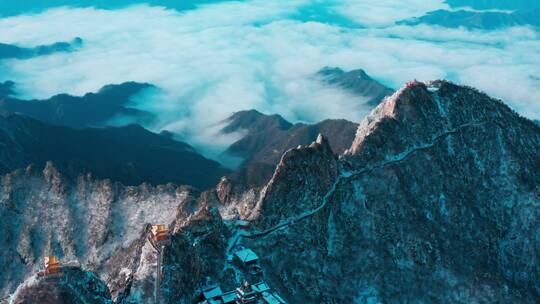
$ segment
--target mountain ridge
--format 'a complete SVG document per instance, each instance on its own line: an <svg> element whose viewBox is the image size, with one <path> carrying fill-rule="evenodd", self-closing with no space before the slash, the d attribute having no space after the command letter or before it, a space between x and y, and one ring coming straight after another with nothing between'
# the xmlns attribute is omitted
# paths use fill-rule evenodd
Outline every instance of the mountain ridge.
<svg viewBox="0 0 540 304"><path fill-rule="evenodd" d="M110 120L116 117L130 118L146 124L150 123L155 119L154 115L148 112L136 109L130 106L131 98L149 89L156 89L153 85L145 83L127 82L120 84L103 86L97 93L87 93L82 96L73 96L66 94L58 94L43 100L22 100L12 96L15 83L7 81L3 86L10 90L7 94L0 94L0 112L8 113L11 112L25 115L49 124L78 128L101 126L105 124Z"/></svg>

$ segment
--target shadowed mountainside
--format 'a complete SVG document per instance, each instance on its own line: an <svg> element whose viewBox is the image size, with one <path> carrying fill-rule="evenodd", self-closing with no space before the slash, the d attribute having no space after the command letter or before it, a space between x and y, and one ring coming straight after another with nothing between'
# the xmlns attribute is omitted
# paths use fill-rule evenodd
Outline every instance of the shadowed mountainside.
<svg viewBox="0 0 540 304"><path fill-rule="evenodd" d="M100 178L108 178L129 185L137 185L145 182L156 184L171 182L205 188L212 187L226 171L218 163L203 157L187 144L173 140L169 137L153 133L137 125L130 125L123 127L76 129L45 124L26 117L14 114L0 115L0 143L3 147L0 151L0 173L6 173L32 164L42 168L47 161L52 161L65 173L73 177L82 174L90 173Z"/></svg>

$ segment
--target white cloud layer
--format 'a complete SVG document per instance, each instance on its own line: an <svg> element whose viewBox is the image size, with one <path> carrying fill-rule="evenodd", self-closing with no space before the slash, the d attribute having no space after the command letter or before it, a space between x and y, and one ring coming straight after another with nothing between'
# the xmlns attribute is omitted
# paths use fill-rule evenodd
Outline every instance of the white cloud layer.
<svg viewBox="0 0 540 304"><path fill-rule="evenodd" d="M423 14L429 10L446 7L441 1L412 0L350 1L322 1L294 0L282 1L254 0L243 2L227 2L206 6L184 13L142 5L119 10L109 10L58 8L40 14L0 19L0 42L32 46L83 37L85 44L79 52L58 54L26 60L9 60L0 64L1 80L15 80L22 96L40 98L63 92L80 95L97 89L106 84L130 81L149 82L161 88L162 92L140 96L133 102L137 107L159 114L159 124L151 127L156 130L166 129L181 133L195 146L207 148L211 157L233 139L214 136L220 122L234 111L254 108L267 113L279 113L292 121L316 121L327 118L344 118L358 122L369 110L363 104L363 100L340 90L323 86L312 77L322 66L338 66L346 69L363 68L385 84L396 87L411 79L428 80L438 78L447 78L477 87L503 99L524 115L533 118L540 118L540 86L533 76L540 76L540 41L537 33L529 28L513 28L494 32L472 31L425 26L393 26L393 21ZM323 20L297 21L302 8L316 5L350 19L360 27L342 27Z"/></svg>

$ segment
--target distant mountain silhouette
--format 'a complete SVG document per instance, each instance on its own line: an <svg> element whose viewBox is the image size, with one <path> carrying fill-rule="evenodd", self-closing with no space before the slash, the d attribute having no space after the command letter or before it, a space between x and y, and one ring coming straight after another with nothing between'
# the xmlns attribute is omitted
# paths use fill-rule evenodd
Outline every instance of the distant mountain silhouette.
<svg viewBox="0 0 540 304"><path fill-rule="evenodd" d="M50 124L60 125L78 128L103 125L108 120L116 116L124 116L133 118L140 123L149 123L154 118L152 114L129 107L130 98L146 89L155 88L149 84L132 82L128 82L118 85L109 85L105 86L96 93L88 93L83 96L79 97L63 94L57 95L45 100L22 100L2 94L2 91L9 93L9 91L13 86L12 82L0 84L0 112L10 112L19 113Z"/></svg>
<svg viewBox="0 0 540 304"><path fill-rule="evenodd" d="M219 178L229 172L216 162L205 158L199 154L188 144L176 141L168 137L153 133L137 125L118 127L79 129L49 125L30 118L14 114L0 115L0 175L31 165L43 168L48 161L52 161L55 165L70 177L75 178L82 174L90 173L99 178L107 178L128 185L138 185L143 183L160 184L171 182L178 184L191 185L204 189L215 185Z"/></svg>
<svg viewBox="0 0 540 304"><path fill-rule="evenodd" d="M519 10L511 13L503 12L497 12L489 11L483 12L460 10L456 11L438 10L430 12L423 16L409 19L397 23L399 24L413 25L426 24L437 25L452 28L464 27L469 28L491 30L505 27L530 25L533 26L540 26L540 9L528 9L526 10Z"/></svg>
<svg viewBox="0 0 540 304"><path fill-rule="evenodd" d="M59 52L71 52L75 50L83 44L83 40L77 37L70 42L59 42L49 45L42 45L35 47L30 48L26 47L21 47L16 45L0 43L0 59L28 59L34 57L47 55Z"/></svg>
<svg viewBox="0 0 540 304"><path fill-rule="evenodd" d="M323 77L324 82L328 84L340 87L356 95L361 96L367 99L367 104L374 106L378 105L384 97L393 93L393 90L387 87L370 77L364 70L360 69L352 70L347 72L339 68L333 67L325 67L318 72L317 75Z"/></svg>

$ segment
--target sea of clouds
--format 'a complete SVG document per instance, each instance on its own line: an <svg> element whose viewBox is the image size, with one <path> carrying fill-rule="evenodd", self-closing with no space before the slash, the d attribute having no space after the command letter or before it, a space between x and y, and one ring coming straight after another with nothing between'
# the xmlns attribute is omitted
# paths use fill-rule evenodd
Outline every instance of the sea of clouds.
<svg viewBox="0 0 540 304"><path fill-rule="evenodd" d="M464 29L448 29L426 25L412 26L396 26L395 22L441 8L448 9L442 0L353 0L345 1L290 0L284 1L252 0L248 1L229 1L200 6L196 9L182 12L143 4L114 10L60 7L37 14L29 14L0 19L0 42L29 46L72 40L75 36L83 38L84 46L76 52L55 54L26 60L7 60L0 63L0 80L16 81L19 96L26 98L44 98L63 92L78 95L97 90L104 85L129 81L147 82L160 87L133 98L133 106L155 113L159 118L158 123L148 127L156 131L167 130L178 133L191 144L204 150L208 156L214 157L239 134L227 136L219 135L223 120L236 111L254 109L267 113L278 113L291 121L315 122L327 118L343 118L358 122L371 110L362 98L323 84L313 75L324 66L337 66L346 70L363 68L376 79L395 89L411 79L426 80L445 78L476 87L504 100L525 117L540 119L540 41L538 32L529 27L516 27L495 31L471 31Z"/></svg>

